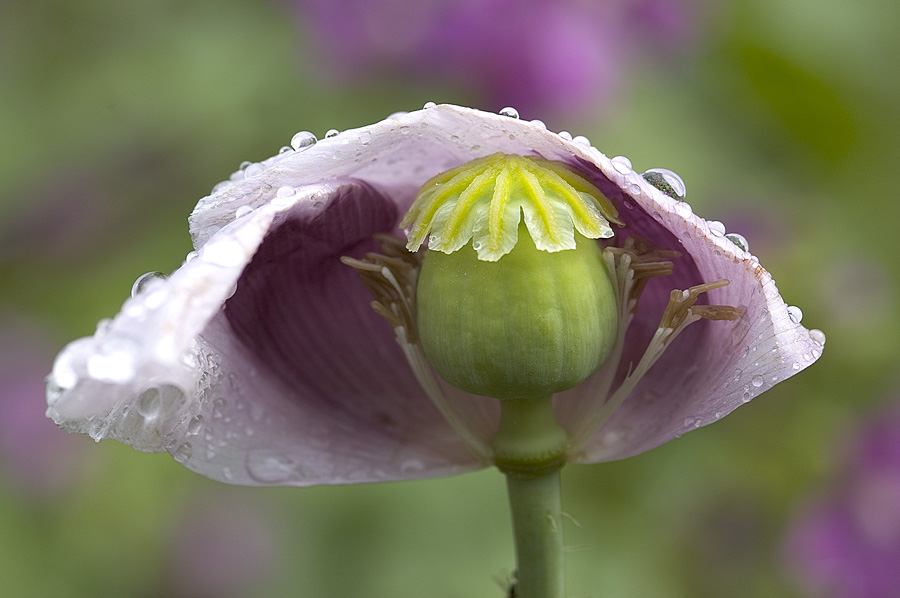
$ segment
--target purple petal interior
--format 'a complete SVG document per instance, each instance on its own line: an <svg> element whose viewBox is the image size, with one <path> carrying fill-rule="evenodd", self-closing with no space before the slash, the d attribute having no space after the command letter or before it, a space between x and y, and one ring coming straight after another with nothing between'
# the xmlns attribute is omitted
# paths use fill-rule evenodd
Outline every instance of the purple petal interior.
<svg viewBox="0 0 900 598"><path fill-rule="evenodd" d="M310 426L327 427L345 432L355 445L368 446L375 462L391 456L375 454L384 446L386 450L414 437L425 452L437 446L450 447L454 462L473 460L457 453L464 448L419 387L389 325L370 308L371 297L353 270L338 261L342 255L361 257L368 251L378 251L372 233L394 231L398 218L396 205L368 184L343 185L339 192L316 204L300 206L273 227L240 278L237 291L226 304L224 313L237 339L257 368L275 375L283 385L285 396L303 408ZM304 430L297 430L299 443Z"/></svg>

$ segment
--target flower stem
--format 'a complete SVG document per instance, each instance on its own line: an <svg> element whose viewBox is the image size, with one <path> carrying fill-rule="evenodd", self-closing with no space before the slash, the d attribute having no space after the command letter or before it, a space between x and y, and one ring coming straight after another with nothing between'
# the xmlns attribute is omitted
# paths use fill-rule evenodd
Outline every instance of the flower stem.
<svg viewBox="0 0 900 598"><path fill-rule="evenodd" d="M515 597L520 598L563 598L565 587L565 570L560 483L560 470L565 462L567 434L555 419L550 396L531 399L505 399L501 401L501 418L497 433L492 443L496 465L506 476L515 538L517 565L517 583Z"/></svg>
<svg viewBox="0 0 900 598"><path fill-rule="evenodd" d="M515 538L517 566L515 597L520 598L563 598L565 593L565 566L562 521L561 514L560 473L556 471L538 476L524 476L511 473L506 474Z"/></svg>

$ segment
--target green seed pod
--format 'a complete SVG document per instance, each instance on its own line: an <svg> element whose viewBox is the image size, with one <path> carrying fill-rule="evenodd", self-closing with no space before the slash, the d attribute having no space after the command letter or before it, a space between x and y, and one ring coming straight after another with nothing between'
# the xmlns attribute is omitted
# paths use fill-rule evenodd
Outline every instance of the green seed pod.
<svg viewBox="0 0 900 598"><path fill-rule="evenodd" d="M440 238L450 251L429 247L419 277L416 295L418 331L423 350L437 372L449 383L472 393L505 399L546 397L579 384L596 371L611 351L618 328L615 292L598 242L581 234L582 229L593 231L596 236L612 234L605 216L615 220L615 211L599 190L559 164L536 158L496 155L451 171L445 180L434 179L425 186L410 213L440 215L442 204L451 203L443 218L441 231L431 230L417 219L413 229L430 231L432 238ZM580 186L569 192L558 184L559 173ZM478 213L504 216L486 224L475 217ZM459 208L462 201L469 201L475 216ZM453 187L453 193L441 198L440 185ZM459 240L459 231L476 239L472 244ZM462 175L473 182L467 185L453 184ZM431 204L420 201L426 194ZM511 203L513 211L503 213Z"/></svg>

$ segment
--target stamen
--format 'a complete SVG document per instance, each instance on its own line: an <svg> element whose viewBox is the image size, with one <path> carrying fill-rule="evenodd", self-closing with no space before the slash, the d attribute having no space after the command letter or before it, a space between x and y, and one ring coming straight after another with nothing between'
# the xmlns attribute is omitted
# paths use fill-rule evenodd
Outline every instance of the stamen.
<svg viewBox="0 0 900 598"><path fill-rule="evenodd" d="M415 297L418 275L422 259L421 254L407 251L403 239L387 234L374 234L375 239L380 243L383 254L370 252L361 260L345 256L340 257L342 263L355 269L374 299L371 304L372 308L390 324L418 382L447 422L476 456L486 464L492 461L492 452L487 444L478 438L443 393L418 340Z"/></svg>
<svg viewBox="0 0 900 598"><path fill-rule="evenodd" d="M614 349L590 391L594 396L607 397L605 401L586 401L591 408L576 421L584 422L570 440L570 459L577 459L577 455L628 397L639 382L678 335L691 324L702 319L717 320L738 320L743 314L743 310L737 307L718 305L695 305L701 294L728 285L728 279L697 285L685 290L673 290L658 327L639 362L632 367L618 388L610 394L613 378L618 370L627 328L634 316L639 298L649 278L671 274L673 270L672 262L664 261L660 258L680 256L679 252L660 249L640 238L629 238L622 247L607 247L604 251L604 259L617 286L620 314L620 329Z"/></svg>

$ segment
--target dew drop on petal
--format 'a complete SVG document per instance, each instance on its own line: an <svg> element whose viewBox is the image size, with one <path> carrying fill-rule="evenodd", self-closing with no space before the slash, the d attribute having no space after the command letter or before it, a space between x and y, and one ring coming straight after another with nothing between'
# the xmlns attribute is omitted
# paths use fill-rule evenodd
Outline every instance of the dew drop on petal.
<svg viewBox="0 0 900 598"><path fill-rule="evenodd" d="M308 131L300 131L292 137L290 144L293 149L298 151L309 148L317 142L316 136L312 133Z"/></svg>
<svg viewBox="0 0 900 598"><path fill-rule="evenodd" d="M234 218L237 219L241 218L253 212L254 210L252 207L245 205L240 207L235 211Z"/></svg>
<svg viewBox="0 0 900 598"><path fill-rule="evenodd" d="M282 146L279 151L279 154L285 154L294 150L291 146Z"/></svg>
<svg viewBox="0 0 900 598"><path fill-rule="evenodd" d="M339 130L335 129L330 129L325 133L325 138L331 138L335 137L339 134Z"/></svg>
<svg viewBox="0 0 900 598"><path fill-rule="evenodd" d="M729 233L724 236L736 246L745 252L749 252L749 245L745 237L739 234L735 233Z"/></svg>
<svg viewBox="0 0 900 598"><path fill-rule="evenodd" d="M269 483L273 484L282 483L292 479L296 479L302 475L301 466L290 457L281 453L264 449L258 449L248 453L246 464L247 471L251 478L261 483Z"/></svg>
<svg viewBox="0 0 900 598"><path fill-rule="evenodd" d="M435 107L436 105L436 103L432 101L431 101L424 103L423 109L430 109Z"/></svg>
<svg viewBox="0 0 900 598"><path fill-rule="evenodd" d="M145 418L150 419L155 418L159 413L161 401L160 396L160 391L158 387L150 387L142 392L137 401L137 409L139 414Z"/></svg>
<svg viewBox="0 0 900 598"><path fill-rule="evenodd" d="M741 358L745 358L750 352L750 347L748 346L744 346L741 351L740 356Z"/></svg>
<svg viewBox="0 0 900 598"><path fill-rule="evenodd" d="M578 135L573 138L573 142L579 145L586 147L590 147L590 142L587 137L582 135Z"/></svg>
<svg viewBox="0 0 900 598"><path fill-rule="evenodd" d="M802 321L803 314L801 309L796 306L788 306L787 310L790 318L793 323L798 324Z"/></svg>
<svg viewBox="0 0 900 598"><path fill-rule="evenodd" d="M192 456L193 450L192 446L189 442L185 442L178 447L173 454L173 458L180 463L182 463L186 461Z"/></svg>
<svg viewBox="0 0 900 598"><path fill-rule="evenodd" d="M742 394L742 402L746 403L750 401L752 398L752 394L749 389L749 387L745 387Z"/></svg>
<svg viewBox="0 0 900 598"><path fill-rule="evenodd" d="M824 345L826 341L826 336L821 330L817 329L812 329L808 332L811 339L814 342L820 345Z"/></svg>
<svg viewBox="0 0 900 598"><path fill-rule="evenodd" d="M662 168L653 168L642 173L642 177L652 185L666 195L679 201L684 201L686 194L686 187L680 176L670 170Z"/></svg>
<svg viewBox="0 0 900 598"><path fill-rule="evenodd" d="M755 387L758 388L762 386L764 382L763 377L760 375L754 375L751 380L751 384Z"/></svg>
<svg viewBox="0 0 900 598"><path fill-rule="evenodd" d="M163 272L152 271L154 272L148 272L138 277L134 283L131 290L131 296L134 297L147 290L151 284L153 284L157 281L164 281L167 277Z"/></svg>
<svg viewBox="0 0 900 598"><path fill-rule="evenodd" d="M264 170L264 166L259 163L254 163L250 165L245 169L245 178L253 177L259 174Z"/></svg>
<svg viewBox="0 0 900 598"><path fill-rule="evenodd" d="M719 237L724 236L726 232L726 228L722 222L713 220L707 222L710 232L714 235Z"/></svg>
<svg viewBox="0 0 900 598"><path fill-rule="evenodd" d="M285 197L290 197L296 194L296 189L291 186L282 186L277 189L276 193L276 197L282 198Z"/></svg>
<svg viewBox="0 0 900 598"><path fill-rule="evenodd" d="M558 133L559 137L560 137L566 140L571 141L572 139L572 134L567 131L561 131Z"/></svg>
<svg viewBox="0 0 900 598"><path fill-rule="evenodd" d="M627 174L633 171L632 164L628 158L624 156L617 156L613 158L612 157L611 162L615 170L621 174Z"/></svg>
<svg viewBox="0 0 900 598"><path fill-rule="evenodd" d="M533 125L538 127L542 129L546 129L546 125L542 120L538 119L534 119L528 122Z"/></svg>
<svg viewBox="0 0 900 598"><path fill-rule="evenodd" d="M678 201L675 206L675 212L683 218L689 217L692 213L692 208L687 202L683 201Z"/></svg>
<svg viewBox="0 0 900 598"><path fill-rule="evenodd" d="M509 106L502 109L497 113L503 116L518 119L519 115L518 111L514 108Z"/></svg>
<svg viewBox="0 0 900 598"><path fill-rule="evenodd" d="M187 427L187 431L189 435L198 435L202 429L204 421L202 415L195 415L189 422Z"/></svg>

